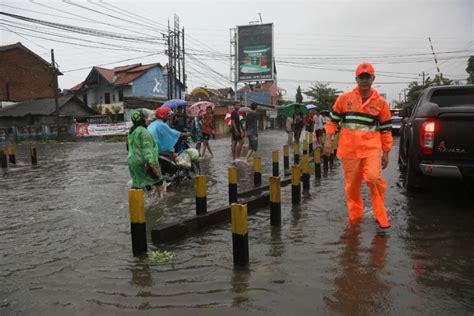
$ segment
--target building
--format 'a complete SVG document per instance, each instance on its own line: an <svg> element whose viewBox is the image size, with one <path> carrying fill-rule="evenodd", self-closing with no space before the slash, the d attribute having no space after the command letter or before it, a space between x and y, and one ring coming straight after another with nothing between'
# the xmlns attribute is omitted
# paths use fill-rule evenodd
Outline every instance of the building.
<svg viewBox="0 0 474 316"><path fill-rule="evenodd" d="M51 64L23 45L19 42L11 45L0 46L0 107L3 102L20 102L34 99L49 98L54 97L54 82L56 74ZM59 71L57 74L62 75Z"/></svg>
<svg viewBox="0 0 474 316"><path fill-rule="evenodd" d="M237 99L239 99L243 105L249 105L255 102L262 105L273 106L278 106L278 101L279 97L278 88L276 82L272 81L266 81L266 82L254 84L247 84L241 88L237 92Z"/></svg>
<svg viewBox="0 0 474 316"><path fill-rule="evenodd" d="M57 116L55 98L47 98L22 102L0 109L0 138L4 139L12 137L24 138L39 137L46 137L52 135L56 136L57 132ZM75 135L75 126L76 120L80 120L89 117L94 116L94 113L89 107L85 106L81 100L71 94L67 96L62 96L58 98L59 112L59 123L61 133L66 133L71 135Z"/></svg>
<svg viewBox="0 0 474 316"><path fill-rule="evenodd" d="M115 106L119 106L123 108L123 102L125 97L137 97L150 98L164 100L168 100L168 78L166 68L159 63L143 65L140 63L136 64L117 67L110 69L94 66L84 81L71 88L70 91L80 98L87 106L92 107L100 105L103 109ZM184 87L182 83L177 80L175 95L180 95L184 96Z"/></svg>
<svg viewBox="0 0 474 316"><path fill-rule="evenodd" d="M234 90L231 87L218 89L212 89L205 87L197 87L192 90L190 94L185 97L187 101L195 102L204 101L217 102L226 100L229 101L234 100L235 94Z"/></svg>

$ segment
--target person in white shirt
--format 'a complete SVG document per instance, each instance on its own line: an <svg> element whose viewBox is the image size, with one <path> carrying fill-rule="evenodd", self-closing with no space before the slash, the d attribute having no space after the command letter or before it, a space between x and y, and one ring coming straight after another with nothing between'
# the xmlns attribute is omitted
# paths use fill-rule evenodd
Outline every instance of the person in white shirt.
<svg viewBox="0 0 474 316"><path fill-rule="evenodd" d="M321 116L319 110L317 110L316 113L313 118L314 126L314 133L313 137L314 141L314 146L315 148L319 146L319 147L323 146L321 144L323 134L324 126L325 123L322 114Z"/></svg>

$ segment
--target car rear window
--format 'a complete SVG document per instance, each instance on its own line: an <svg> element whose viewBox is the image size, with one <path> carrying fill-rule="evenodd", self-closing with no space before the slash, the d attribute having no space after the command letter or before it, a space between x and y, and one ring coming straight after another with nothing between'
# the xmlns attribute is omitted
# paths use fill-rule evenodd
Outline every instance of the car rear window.
<svg viewBox="0 0 474 316"><path fill-rule="evenodd" d="M469 105L474 106L474 88L462 89L443 89L434 91L431 97L430 102L438 104L441 107L447 107L463 105Z"/></svg>

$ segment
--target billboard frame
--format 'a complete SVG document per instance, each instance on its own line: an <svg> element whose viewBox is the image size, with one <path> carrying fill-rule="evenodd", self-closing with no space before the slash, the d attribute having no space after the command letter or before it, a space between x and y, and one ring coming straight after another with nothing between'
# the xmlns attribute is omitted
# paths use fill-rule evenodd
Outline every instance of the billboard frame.
<svg viewBox="0 0 474 316"><path fill-rule="evenodd" d="M245 82L268 81L275 81L274 68L274 26L273 21L272 23L254 24L240 25L236 26L236 65L235 74L236 82ZM271 67L270 76L269 78L261 78L241 79L240 76L240 28L252 27L267 26L271 26L271 59L270 63Z"/></svg>

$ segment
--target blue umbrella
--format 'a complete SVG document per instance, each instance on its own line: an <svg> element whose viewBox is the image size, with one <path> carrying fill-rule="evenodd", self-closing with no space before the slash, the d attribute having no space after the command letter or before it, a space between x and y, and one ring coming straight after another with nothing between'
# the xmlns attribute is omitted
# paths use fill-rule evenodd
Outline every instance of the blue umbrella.
<svg viewBox="0 0 474 316"><path fill-rule="evenodd" d="M187 104L188 103L184 100L178 99L172 99L167 101L162 105L171 109L177 108L177 107L181 106L185 107Z"/></svg>

